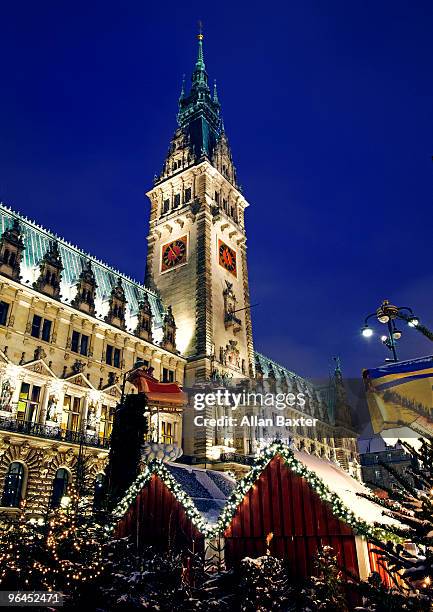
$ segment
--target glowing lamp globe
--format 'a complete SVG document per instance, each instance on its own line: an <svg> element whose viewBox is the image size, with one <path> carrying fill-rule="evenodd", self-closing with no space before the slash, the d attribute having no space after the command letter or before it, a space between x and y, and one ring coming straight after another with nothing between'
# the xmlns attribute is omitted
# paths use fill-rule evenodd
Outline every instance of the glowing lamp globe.
<svg viewBox="0 0 433 612"><path fill-rule="evenodd" d="M362 333L363 337L368 338L369 338L373 335L373 331L370 327L366 326L362 329Z"/></svg>

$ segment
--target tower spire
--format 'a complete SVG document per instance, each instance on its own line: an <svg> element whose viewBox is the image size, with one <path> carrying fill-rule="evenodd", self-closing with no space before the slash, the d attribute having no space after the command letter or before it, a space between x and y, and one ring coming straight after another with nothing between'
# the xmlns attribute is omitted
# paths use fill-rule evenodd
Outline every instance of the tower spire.
<svg viewBox="0 0 433 612"><path fill-rule="evenodd" d="M209 90L208 84L207 80L208 80L204 59L203 46L203 40L204 38L202 24L200 20L199 25L199 32L197 36L198 44L198 52L195 67L192 78L193 87L202 86L206 89Z"/></svg>
<svg viewBox="0 0 433 612"><path fill-rule="evenodd" d="M203 39L204 39L202 23L203 22L199 21L198 24L199 31L197 36L198 42L198 53L196 65L196 69L199 70L205 70L205 67L203 51Z"/></svg>
<svg viewBox="0 0 433 612"><path fill-rule="evenodd" d="M180 94L179 99L179 103L184 99L185 95L185 74L183 74L182 81L181 91Z"/></svg>

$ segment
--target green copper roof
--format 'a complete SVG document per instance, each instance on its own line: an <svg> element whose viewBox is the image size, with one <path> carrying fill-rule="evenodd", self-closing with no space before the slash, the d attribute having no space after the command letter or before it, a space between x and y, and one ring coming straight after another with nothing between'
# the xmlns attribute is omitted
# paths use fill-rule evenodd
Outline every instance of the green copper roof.
<svg viewBox="0 0 433 612"><path fill-rule="evenodd" d="M307 395L312 404L313 410L311 413L315 413L319 418L324 418L325 421L333 421L333 404L334 398L333 389L329 386L324 386L317 387L310 381L294 373L271 359L256 351L255 350L256 370L259 365L263 373L263 378L268 379L274 376L278 387L285 383L288 385L288 392L301 392ZM325 405L326 415L323 411ZM316 410L313 409L316 404Z"/></svg>
<svg viewBox="0 0 433 612"><path fill-rule="evenodd" d="M177 117L179 127L187 131L196 156L200 157L204 155L211 157L214 148L223 130L222 120L220 116L220 106L217 94L212 97L208 82L208 76L205 65L203 47L203 34L198 34L198 53L194 71L192 75L190 92L186 96L183 85L179 103L179 109Z"/></svg>
<svg viewBox="0 0 433 612"><path fill-rule="evenodd" d="M51 241L57 240L63 265L61 288L61 302L70 304L76 293L76 282L85 265L89 260L96 279L97 287L95 299L97 318L102 320L108 311L108 301L112 289L120 278L127 300L126 326L127 330L135 329L139 303L146 293L151 306L155 330L161 329L164 310L160 299L156 294L127 276L112 268L35 223L4 205L0 203L0 236L7 229L11 227L15 218L19 221L25 246L21 268L21 283L31 287L39 274L39 263L47 251Z"/></svg>

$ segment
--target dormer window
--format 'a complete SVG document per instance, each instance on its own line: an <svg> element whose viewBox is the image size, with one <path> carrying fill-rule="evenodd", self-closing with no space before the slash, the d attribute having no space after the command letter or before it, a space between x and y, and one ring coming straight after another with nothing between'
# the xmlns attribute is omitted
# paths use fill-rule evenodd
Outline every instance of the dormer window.
<svg viewBox="0 0 433 612"><path fill-rule="evenodd" d="M36 282L33 283L33 287L39 291L47 294L56 299L60 299L60 286L63 268L63 266L58 243L57 241L50 241L47 251L39 263L40 274Z"/></svg>

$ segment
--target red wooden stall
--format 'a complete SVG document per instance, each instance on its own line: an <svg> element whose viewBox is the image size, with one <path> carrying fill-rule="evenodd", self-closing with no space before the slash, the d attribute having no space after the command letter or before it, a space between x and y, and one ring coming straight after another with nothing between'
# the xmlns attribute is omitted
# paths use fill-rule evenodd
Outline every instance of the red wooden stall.
<svg viewBox="0 0 433 612"><path fill-rule="evenodd" d="M144 486L127 512L117 525L115 531L116 538L131 536L139 549L152 545L166 550L170 548L179 550L186 549L198 553L204 551L204 536L195 527L187 516L184 509L164 483L157 475L153 474L148 483Z"/></svg>
<svg viewBox="0 0 433 612"><path fill-rule="evenodd" d="M355 576L359 575L355 537L353 530L332 514L329 504L322 501L305 480L291 471L281 456L276 455L269 463L237 509L230 525L224 534L226 542L225 559L228 567L235 567L245 556L256 557L265 554L267 549L266 535L273 533L269 546L271 554L277 557L287 559L294 577L305 577L314 574L314 555L320 547L328 545L332 547L337 555L341 568Z"/></svg>

